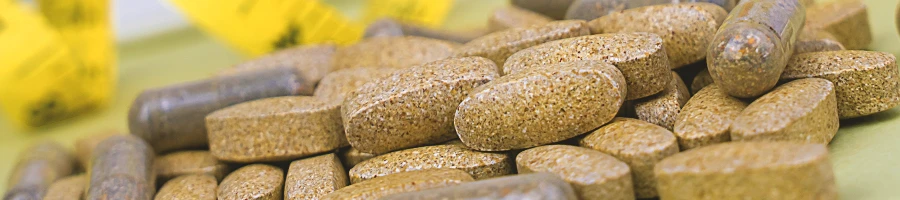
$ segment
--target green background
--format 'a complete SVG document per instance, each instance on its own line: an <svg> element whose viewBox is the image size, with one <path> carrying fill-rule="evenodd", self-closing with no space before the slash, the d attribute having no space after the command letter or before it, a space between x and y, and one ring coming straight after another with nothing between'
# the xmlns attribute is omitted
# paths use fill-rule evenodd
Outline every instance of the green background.
<svg viewBox="0 0 900 200"><path fill-rule="evenodd" d="M71 148L74 139L97 133L113 131L127 133L127 111L133 99L144 89L164 86L176 83L208 77L218 70L229 67L243 60L241 56L218 41L191 27L118 46L119 84L111 105L105 108L68 121L32 130L23 130L13 127L4 119L0 119L0 168L0 177L7 179L17 156L27 145L40 140L55 140ZM878 114L861 118L841 121L841 128L829 147L836 177L842 199L900 199L898 192L900 185L900 108L895 108ZM895 11L898 0L866 0L875 40L870 46L870 50L890 52L896 55L900 54L900 41L895 24ZM454 7L446 21L445 28L454 29L484 27L489 12L494 8L504 5L506 1L457 0ZM359 16L359 0L326 1L351 16ZM7 181L0 179L0 187L5 191Z"/></svg>

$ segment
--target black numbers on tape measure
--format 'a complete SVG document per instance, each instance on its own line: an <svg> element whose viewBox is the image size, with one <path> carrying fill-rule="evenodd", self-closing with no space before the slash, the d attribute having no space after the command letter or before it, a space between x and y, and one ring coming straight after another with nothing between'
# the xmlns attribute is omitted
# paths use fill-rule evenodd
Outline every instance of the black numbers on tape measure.
<svg viewBox="0 0 900 200"><path fill-rule="evenodd" d="M273 50L277 50L286 48L298 45L300 42L301 37L302 39L302 34L301 27L294 22L290 22L285 30L273 43Z"/></svg>
<svg viewBox="0 0 900 200"><path fill-rule="evenodd" d="M60 95L56 92L49 92L40 99L34 102L30 107L30 115L28 119L28 124L31 126L38 126L46 124L50 122L58 120L66 116L66 112L65 105L59 101Z"/></svg>

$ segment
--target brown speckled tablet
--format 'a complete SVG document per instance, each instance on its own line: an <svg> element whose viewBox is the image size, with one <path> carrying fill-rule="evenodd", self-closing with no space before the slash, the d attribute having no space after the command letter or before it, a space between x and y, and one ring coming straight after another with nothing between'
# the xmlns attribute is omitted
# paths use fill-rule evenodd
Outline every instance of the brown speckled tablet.
<svg viewBox="0 0 900 200"><path fill-rule="evenodd" d="M743 109L748 105L741 100L730 96L724 93L717 85L713 84L702 89L689 100L681 110L676 119L674 129L674 134L677 138L681 150L683 151L712 144L726 142L730 141L729 129L732 122Z"/></svg>
<svg viewBox="0 0 900 200"><path fill-rule="evenodd" d="M195 174L190 175L186 175L175 178L165 183L160 189L154 200L178 200L183 199L206 200L215 200L216 198L217 181L215 177L209 175Z"/></svg>
<svg viewBox="0 0 900 200"><path fill-rule="evenodd" d="M385 68L350 68L348 69L341 69L328 74L324 77L314 91L313 96L324 102L331 104L342 104L344 100L350 93L354 91L360 86L375 79L389 75L396 70Z"/></svg>
<svg viewBox="0 0 900 200"><path fill-rule="evenodd" d="M549 42L520 51L509 57L503 67L504 74L512 74L530 68L551 65L558 63L585 60L598 60L607 62L617 67L623 74L627 83L628 90L626 100L631 100L649 96L664 90L671 77L669 63L662 45L662 39L657 35L649 33L616 33L614 34L602 34L565 39Z"/></svg>
<svg viewBox="0 0 900 200"><path fill-rule="evenodd" d="M218 159L233 162L282 161L334 150L348 145L342 130L340 111L337 104L329 104L312 97L302 96L290 96L263 99L244 103L225 108L210 114L206 119L211 153Z"/></svg>
<svg viewBox="0 0 900 200"><path fill-rule="evenodd" d="M725 19L727 12L720 6L708 3L683 3L681 4L670 4L641 7L618 12L590 21L589 25L593 34L623 32L645 32L654 33L660 36L672 69L676 69L686 65L706 59L706 51L717 29Z"/></svg>
<svg viewBox="0 0 900 200"><path fill-rule="evenodd" d="M516 167L512 166L512 159L505 153L501 153L481 152L472 150L461 144L445 144L439 145L421 147L397 151L378 156L359 163L349 171L350 179L354 184L375 178L402 172L442 168L457 169L465 171L471 175L474 179L483 179L506 175L514 173Z"/></svg>
<svg viewBox="0 0 900 200"><path fill-rule="evenodd" d="M677 154L668 158L657 164L655 171L659 184L660 199L675 200L716 199L838 199L838 195L831 163L828 158L828 152L825 145L782 142L730 142L703 147Z"/></svg>
<svg viewBox="0 0 900 200"><path fill-rule="evenodd" d="M221 180L229 172L229 168L227 164L216 159L209 151L199 150L194 150L192 151L182 151L170 153L156 158L154 162L154 168L157 174L158 182L163 183L173 178L184 175L193 174L203 174L212 176L216 178L216 180Z"/></svg>
<svg viewBox="0 0 900 200"><path fill-rule="evenodd" d="M80 174L63 178L56 181L51 184L47 190L46 194L44 195L43 200L81 200L87 186L88 182L88 178L86 174Z"/></svg>
<svg viewBox="0 0 900 200"><path fill-rule="evenodd" d="M542 199L565 200L574 200L578 199L571 186L555 174L547 173L529 173L482 180L458 185L420 191L403 193L384 197L382 200L411 200L434 199Z"/></svg>
<svg viewBox="0 0 900 200"><path fill-rule="evenodd" d="M262 57L253 59L224 70L219 73L219 75L231 75L255 70L282 67L291 67L299 71L307 85L314 85L318 82L328 73L332 71L332 58L337 48L334 44L319 44L317 45L301 46L277 51Z"/></svg>
<svg viewBox="0 0 900 200"><path fill-rule="evenodd" d="M291 200L300 199L318 199L334 191L344 187L348 184L348 180L346 172L335 154L331 153L314 157L307 158L291 162L287 175L285 187L285 199Z"/></svg>
<svg viewBox="0 0 900 200"><path fill-rule="evenodd" d="M478 56L488 58L495 62L498 66L502 66L510 55L523 49L550 41L567 38L581 36L590 34L586 22L581 20L564 20L526 27L509 29L492 33L475 39L456 49L455 55L463 57L468 56Z"/></svg>
<svg viewBox="0 0 900 200"><path fill-rule="evenodd" d="M857 51L833 51L831 52L820 52L796 55L792 58L781 77L784 80L812 77L822 78L833 82L836 94L839 116L843 119L864 116L890 109L900 104L900 73L897 68L895 56L889 53L883 52Z"/></svg>
<svg viewBox="0 0 900 200"><path fill-rule="evenodd" d="M542 66L536 66L517 73L502 77L476 89L458 105L454 119L455 127L461 141L470 148L485 151L498 151L528 148L561 141L583 134L611 120L622 105L626 91L624 84L625 79L615 67L604 62L590 60Z"/></svg>
<svg viewBox="0 0 900 200"><path fill-rule="evenodd" d="M834 35L847 49L855 50L856 49L865 49L872 42L873 38L868 16L867 7L861 0L837 0L811 6L807 10L807 14L805 27L811 29L817 29L827 31Z"/></svg>
<svg viewBox="0 0 900 200"><path fill-rule="evenodd" d="M393 68L406 68L446 58L452 55L454 49L458 47L458 43L451 42L435 39L412 36L405 36L403 37L378 37L365 39L353 45L338 49L334 55L332 63L334 70L358 67Z"/></svg>
<svg viewBox="0 0 900 200"><path fill-rule="evenodd" d="M691 84L691 92L695 94L705 87L714 83L714 81L709 73L708 69L704 69L698 73L694 78Z"/></svg>
<svg viewBox="0 0 900 200"><path fill-rule="evenodd" d="M94 148L102 141L109 137L114 135L118 135L118 133L113 132L103 133L95 134L80 138L74 141L74 149L75 155L81 165L82 169L88 169L90 160L93 153Z"/></svg>
<svg viewBox="0 0 900 200"><path fill-rule="evenodd" d="M844 46L830 33L820 30L816 30L805 28L800 34L797 38L795 44L794 55L811 52L832 51L845 50Z"/></svg>
<svg viewBox="0 0 900 200"><path fill-rule="evenodd" d="M107 138L97 145L92 156L91 167L88 172L89 180L89 186L86 191L85 199L90 200L142 199L150 199L154 196L156 187L155 181L156 177L153 167L153 163L155 155L150 145L144 140L133 135L116 135Z"/></svg>
<svg viewBox="0 0 900 200"><path fill-rule="evenodd" d="M676 116L681 112L681 107L685 105L685 104L691 96L684 82L677 73L671 71L672 77L671 81L662 92L656 95L642 99L635 100L634 104L637 117L642 120L661 126L672 131L676 120Z"/></svg>
<svg viewBox="0 0 900 200"><path fill-rule="evenodd" d="M52 183L57 180L67 176L73 173L75 169L75 159L68 150L55 141L45 140L34 144L24 148L15 160L5 160L10 158L4 158L4 162L15 163L13 164L8 178L6 177L6 186L3 198L4 200L33 199L38 199L42 198Z"/></svg>
<svg viewBox="0 0 900 200"><path fill-rule="evenodd" d="M548 145L534 148L523 151L516 156L516 165L519 173L525 174L539 172L548 172L558 175L573 186L580 199L635 200L631 171L627 164L609 155L590 149L580 147L563 145Z"/></svg>
<svg viewBox="0 0 900 200"><path fill-rule="evenodd" d="M488 27L489 31L493 32L505 30L511 28L517 28L528 27L533 25L544 24L553 20L541 14L513 6L508 6L493 10L488 22Z"/></svg>
<svg viewBox="0 0 900 200"><path fill-rule="evenodd" d="M331 193L322 198L323 200L328 199L337 199L341 200L358 199L377 199L381 197L393 194L423 190L461 184L465 182L473 181L473 178L467 173L463 171L455 169L431 169L424 170L405 172L394 174L389 176L381 177L348 186Z"/></svg>
<svg viewBox="0 0 900 200"><path fill-rule="evenodd" d="M219 200L271 200L282 199L284 180L284 174L281 169L269 165L261 164L253 164L242 167L236 170L223 179L216 191L216 195Z"/></svg>
<svg viewBox="0 0 900 200"><path fill-rule="evenodd" d="M617 118L608 124L592 132L581 141L580 145L589 148L611 155L628 164L632 171L634 186L634 190L637 198L649 198L657 196L657 192L656 187L657 183L653 173L654 165L661 160L673 154L678 153L679 149L675 136L669 131L662 127L650 123L635 119L625 118Z"/></svg>
<svg viewBox="0 0 900 200"><path fill-rule="evenodd" d="M487 33L486 29L476 29L464 31L457 31L434 29L410 23L406 23L390 17L384 17L369 24L364 33L363 38L382 37L415 36L462 43L470 41Z"/></svg>
<svg viewBox="0 0 900 200"><path fill-rule="evenodd" d="M774 90L754 101L739 114L732 123L730 133L733 141L788 141L827 144L832 140L839 127L838 112L834 85L830 81L818 78L807 78L792 81L778 87Z"/></svg>
<svg viewBox="0 0 900 200"><path fill-rule="evenodd" d="M570 6L574 0L510 0L510 3L514 6L530 10L535 12L540 13L553 19L563 19L565 15L567 10Z"/></svg>
<svg viewBox="0 0 900 200"><path fill-rule="evenodd" d="M684 3L703 2L720 7L726 11L730 11L737 4L739 0L575 0L566 12L566 19L576 19L591 20L618 13L624 10L656 5L666 5Z"/></svg>
<svg viewBox="0 0 900 200"><path fill-rule="evenodd" d="M476 87L499 77L496 66L489 59L478 57L465 57L441 60L398 71L389 76L380 78L359 87L352 96L348 96L341 108L347 139L353 147L362 152L380 154L401 149L445 142L457 137L453 129L453 113L460 102Z"/></svg>
<svg viewBox="0 0 900 200"><path fill-rule="evenodd" d="M354 148L351 147L341 151L340 154L341 161L346 169L350 169L356 165L361 162L372 158L378 155L367 153L365 153L361 152Z"/></svg>

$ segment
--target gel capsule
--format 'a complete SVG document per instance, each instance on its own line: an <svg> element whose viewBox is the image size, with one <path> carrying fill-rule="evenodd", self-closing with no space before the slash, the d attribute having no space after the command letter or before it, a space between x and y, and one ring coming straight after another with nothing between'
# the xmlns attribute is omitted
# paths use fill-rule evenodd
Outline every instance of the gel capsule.
<svg viewBox="0 0 900 200"><path fill-rule="evenodd" d="M707 63L712 77L723 90L730 95L744 98L760 96L774 87L793 52L794 42L803 25L805 17L805 8L796 0L743 0L728 16L714 38L707 52Z"/></svg>
<svg viewBox="0 0 900 200"><path fill-rule="evenodd" d="M56 142L48 141L38 143L29 148L23 150L16 163L7 182L8 188L3 198L5 200L18 200L41 199L55 180L62 178L70 174L74 171L75 163L74 157L65 149Z"/></svg>
<svg viewBox="0 0 900 200"><path fill-rule="evenodd" d="M252 100L270 97L304 94L312 94L312 86L306 84L301 73L293 68L285 67L264 69L229 76L221 76L167 87L148 90L143 92L136 98L129 111L129 128L131 133L147 141L157 152L207 145L207 132L204 119L206 115L216 110L232 105Z"/></svg>
<svg viewBox="0 0 900 200"><path fill-rule="evenodd" d="M101 142L94 151L91 167L88 172L90 179L86 197L87 200L141 199L148 200L153 197L155 190L155 176L152 167L154 156L153 150L146 142L137 137L129 135L117 135L109 138Z"/></svg>

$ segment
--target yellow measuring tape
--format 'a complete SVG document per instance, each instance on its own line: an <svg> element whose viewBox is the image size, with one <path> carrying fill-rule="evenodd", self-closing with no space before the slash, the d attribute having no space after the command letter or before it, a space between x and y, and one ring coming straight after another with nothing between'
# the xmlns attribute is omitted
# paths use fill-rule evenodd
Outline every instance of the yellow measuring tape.
<svg viewBox="0 0 900 200"><path fill-rule="evenodd" d="M49 23L37 12L15 2L7 2L0 6L0 105L9 118L18 125L25 127L33 127L73 116L86 110L106 105L109 100L115 77L114 56L109 26L107 0L53 0L52 3L40 1L41 9L48 12Z"/></svg>

